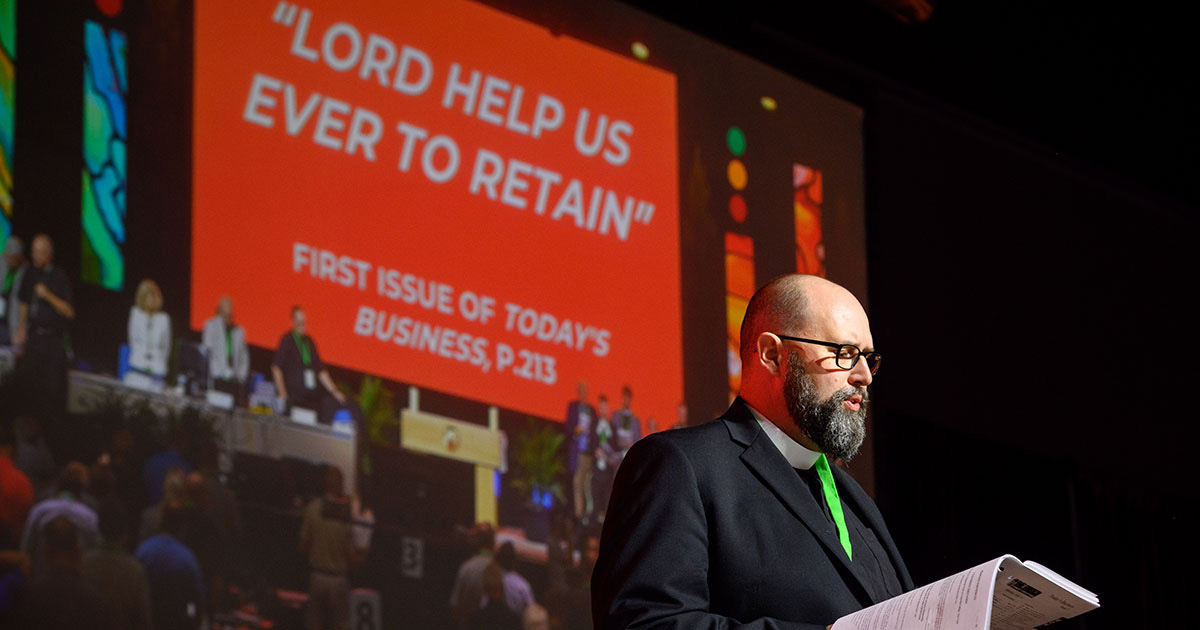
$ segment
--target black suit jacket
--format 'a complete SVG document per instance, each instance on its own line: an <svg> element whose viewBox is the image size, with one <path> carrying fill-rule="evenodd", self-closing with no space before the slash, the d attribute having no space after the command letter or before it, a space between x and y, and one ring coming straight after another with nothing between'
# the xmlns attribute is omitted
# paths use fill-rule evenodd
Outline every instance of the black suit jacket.
<svg viewBox="0 0 1200 630"><path fill-rule="evenodd" d="M634 445L619 469L602 534L599 557L592 579L593 615L596 629L629 628L741 628L822 630L840 617L876 602L850 567L833 525L809 489L760 427L740 397L723 417L701 426L653 434ZM912 588L911 579L874 502L849 475L834 466L833 471L844 507L853 511L868 529L866 539L881 563L890 563L905 591Z"/></svg>

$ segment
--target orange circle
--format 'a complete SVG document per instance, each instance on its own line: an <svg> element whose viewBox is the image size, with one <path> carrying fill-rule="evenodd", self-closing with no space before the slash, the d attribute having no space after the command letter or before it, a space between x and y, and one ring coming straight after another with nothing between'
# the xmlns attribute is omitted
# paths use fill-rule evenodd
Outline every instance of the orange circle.
<svg viewBox="0 0 1200 630"><path fill-rule="evenodd" d="M733 159L729 164L727 170L727 176L732 187L736 190L742 190L746 187L748 175L745 166L739 160Z"/></svg>

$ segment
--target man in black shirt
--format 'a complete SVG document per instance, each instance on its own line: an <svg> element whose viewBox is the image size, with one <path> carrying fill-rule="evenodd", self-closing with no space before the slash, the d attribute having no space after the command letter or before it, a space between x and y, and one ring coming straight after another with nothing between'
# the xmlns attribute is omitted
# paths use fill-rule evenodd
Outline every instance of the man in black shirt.
<svg viewBox="0 0 1200 630"><path fill-rule="evenodd" d="M329 423L337 409L347 405L347 398L336 386L322 362L313 339L306 334L306 314L298 305L292 308L292 328L282 336L272 362L272 372L279 397L284 401L285 412L296 406L317 412L322 423ZM350 409L352 414L356 413L354 409Z"/></svg>
<svg viewBox="0 0 1200 630"><path fill-rule="evenodd" d="M53 264L53 243L47 235L39 234L33 240L31 250L32 268L27 271L19 289L18 297L20 312L13 340L21 359L19 368L22 373L32 399L45 415L56 418L65 406L67 362L65 336L70 322L75 316L71 287L65 272Z"/></svg>

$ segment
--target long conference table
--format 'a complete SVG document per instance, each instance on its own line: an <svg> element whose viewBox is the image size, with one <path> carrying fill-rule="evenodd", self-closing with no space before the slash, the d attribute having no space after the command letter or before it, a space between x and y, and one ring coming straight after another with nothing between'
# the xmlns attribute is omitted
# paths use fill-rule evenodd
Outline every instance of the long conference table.
<svg viewBox="0 0 1200 630"><path fill-rule="evenodd" d="M69 373L68 410L72 413L85 413L100 400L116 395L131 400L144 400L155 410L162 412L194 409L211 422L223 441L219 462L222 473L232 472L233 455L238 452L274 458L290 457L338 466L351 480L356 470L355 441L350 425L332 426L297 422L286 416L273 413L261 413L240 407L226 408L212 404L204 399L186 396L170 390L158 392L132 387L111 376L75 371Z"/></svg>

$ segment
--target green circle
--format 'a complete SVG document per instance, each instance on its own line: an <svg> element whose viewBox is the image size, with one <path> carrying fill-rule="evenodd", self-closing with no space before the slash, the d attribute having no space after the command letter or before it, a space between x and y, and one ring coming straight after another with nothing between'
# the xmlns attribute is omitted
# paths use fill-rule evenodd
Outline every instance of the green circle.
<svg viewBox="0 0 1200 630"><path fill-rule="evenodd" d="M738 127L734 126L729 129L726 140L729 150L736 156L742 156L746 148L746 140L744 134Z"/></svg>

